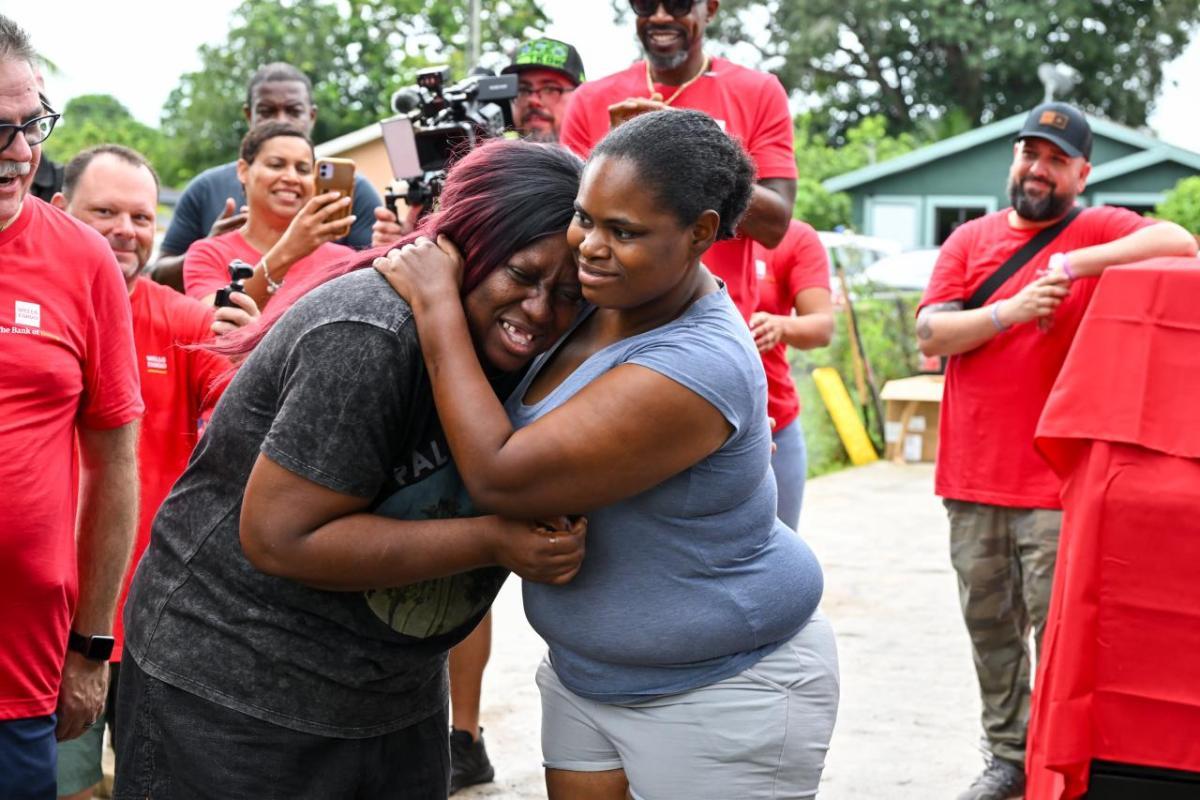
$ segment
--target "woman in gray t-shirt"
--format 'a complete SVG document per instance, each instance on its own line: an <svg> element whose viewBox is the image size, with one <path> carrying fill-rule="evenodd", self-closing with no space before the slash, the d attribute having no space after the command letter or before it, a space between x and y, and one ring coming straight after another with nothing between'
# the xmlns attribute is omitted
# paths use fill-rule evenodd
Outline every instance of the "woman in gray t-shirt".
<svg viewBox="0 0 1200 800"><path fill-rule="evenodd" d="M449 768L446 651L480 622L509 570L535 580L568 581L580 562L582 526L556 531L553 545L540 525L476 513L452 463L435 410L410 308L373 269L361 269L321 284L288 282L263 316L269 332L245 330L237 350L250 353L226 390L192 459L155 518L149 547L136 573L126 607L126 652L120 684L116 797L445 798ZM447 178L440 211L426 220L424 230L446 232L471 253L461 301L469 309L472 357L488 365L493 396L564 332L580 311L579 288L565 234L581 169L578 159L559 149L518 141L489 143L461 159ZM369 266L370 254L339 269Z"/></svg>
<svg viewBox="0 0 1200 800"><path fill-rule="evenodd" d="M798 535L777 520L763 369L751 336L722 286L700 262L713 242L733 237L753 190L754 168L741 147L704 113L673 110L646 114L616 128L597 146L584 173L568 238L576 253L584 297L594 306L553 350L538 360L505 406L483 392L484 373L464 347L469 335L457 291L458 255L448 242L418 241L376 265L412 304L426 361L440 365L433 378L435 400L457 465L472 496L487 507L518 514L588 514L588 551L576 580L561 587L524 586L527 616L550 647L538 677L543 699L543 750L551 799L580 797L711 798L809 797L815 795L836 712L838 683L833 634L816 608L822 591L821 567Z"/></svg>

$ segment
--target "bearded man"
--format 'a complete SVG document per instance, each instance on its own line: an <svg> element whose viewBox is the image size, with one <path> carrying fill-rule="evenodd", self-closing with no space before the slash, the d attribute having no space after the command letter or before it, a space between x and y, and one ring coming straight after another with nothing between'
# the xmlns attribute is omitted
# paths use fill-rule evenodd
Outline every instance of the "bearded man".
<svg viewBox="0 0 1200 800"><path fill-rule="evenodd" d="M1022 796L1025 784L1024 763L1031 680L1029 632L1039 648L1050 597L1061 520L1060 481L1033 448L1035 427L1101 274L1108 267L1160 256L1192 256L1197 243L1183 228L1112 207L1075 208L1076 197L1084 190L1091 168L1092 132L1082 111L1057 101L1035 107L1015 139L1008 183L1011 207L961 225L943 245L918 316L919 346L926 356L948 356L935 487L949 514L951 559L957 573L961 606L971 642L983 707L982 720L988 751L986 768L959 800L1000 800Z"/></svg>

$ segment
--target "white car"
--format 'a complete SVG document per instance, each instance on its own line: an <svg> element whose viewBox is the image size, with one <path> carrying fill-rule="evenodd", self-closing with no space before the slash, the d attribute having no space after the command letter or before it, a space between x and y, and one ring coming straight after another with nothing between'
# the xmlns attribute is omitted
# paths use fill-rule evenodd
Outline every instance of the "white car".
<svg viewBox="0 0 1200 800"><path fill-rule="evenodd" d="M869 265L863 272L863 280L875 287L898 290L924 291L930 280L940 249L934 248L899 253L882 258Z"/></svg>
<svg viewBox="0 0 1200 800"><path fill-rule="evenodd" d="M817 235L829 255L832 271L838 263L845 270L848 281L855 282L863 273L866 268L881 259L901 253L901 245L893 240L861 235L852 233L820 231Z"/></svg>

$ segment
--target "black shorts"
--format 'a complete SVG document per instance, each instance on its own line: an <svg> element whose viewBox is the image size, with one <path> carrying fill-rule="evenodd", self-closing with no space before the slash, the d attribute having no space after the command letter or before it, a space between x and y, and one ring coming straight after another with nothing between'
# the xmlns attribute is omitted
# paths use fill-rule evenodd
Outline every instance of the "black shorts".
<svg viewBox="0 0 1200 800"><path fill-rule="evenodd" d="M159 681L143 672L128 654L124 657L118 697L122 723L118 731L114 800L184 800L244 798L276 798L326 800L443 800L447 797L450 770L447 708L403 730L364 739L340 739L299 732L250 717Z"/></svg>

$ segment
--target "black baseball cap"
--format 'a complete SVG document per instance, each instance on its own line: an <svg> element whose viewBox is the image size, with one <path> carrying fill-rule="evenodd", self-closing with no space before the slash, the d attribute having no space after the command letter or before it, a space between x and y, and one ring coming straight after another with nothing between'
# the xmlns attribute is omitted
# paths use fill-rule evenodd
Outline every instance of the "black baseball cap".
<svg viewBox="0 0 1200 800"><path fill-rule="evenodd" d="M527 69L547 69L561 74L577 86L585 81L584 65L578 51L570 44L550 38L540 38L523 42L516 50L511 63L502 70L502 74L517 73Z"/></svg>
<svg viewBox="0 0 1200 800"><path fill-rule="evenodd" d="M1040 138L1051 142L1059 147L1071 157L1082 157L1086 160L1090 160L1093 141L1092 131L1083 112L1071 105L1060 102L1048 102L1035 107L1029 114L1014 141L1018 141L1028 138Z"/></svg>

